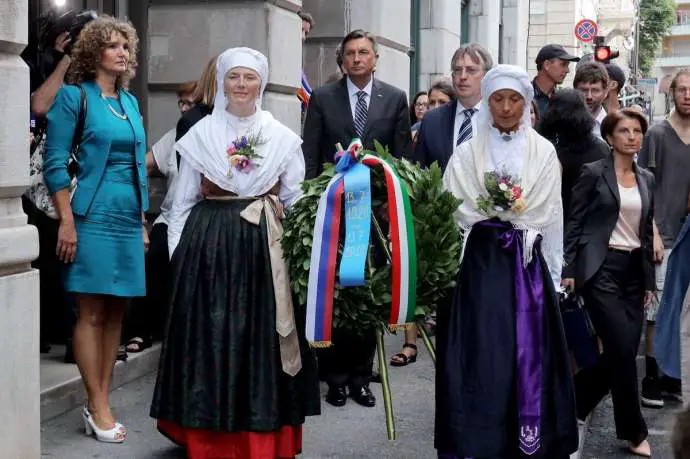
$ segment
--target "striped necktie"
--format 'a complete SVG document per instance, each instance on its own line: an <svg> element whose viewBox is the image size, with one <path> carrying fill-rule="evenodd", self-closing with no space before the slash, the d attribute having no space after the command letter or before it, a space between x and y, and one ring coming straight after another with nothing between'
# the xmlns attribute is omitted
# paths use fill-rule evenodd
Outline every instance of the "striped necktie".
<svg viewBox="0 0 690 459"><path fill-rule="evenodd" d="M459 133L458 138L456 145L457 146L472 138L472 118L477 110L473 108L462 110L465 117L459 129Z"/></svg>
<svg viewBox="0 0 690 459"><path fill-rule="evenodd" d="M357 137L361 139L363 135L367 119L368 110L366 102L366 98L367 94L365 91L358 91L356 94L358 99L356 105L355 110L355 114L354 125Z"/></svg>

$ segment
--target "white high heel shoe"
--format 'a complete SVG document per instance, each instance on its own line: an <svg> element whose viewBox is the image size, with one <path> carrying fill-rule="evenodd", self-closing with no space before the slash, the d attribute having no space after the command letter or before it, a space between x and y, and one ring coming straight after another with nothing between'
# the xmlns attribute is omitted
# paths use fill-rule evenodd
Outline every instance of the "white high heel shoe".
<svg viewBox="0 0 690 459"><path fill-rule="evenodd" d="M85 428L85 434L88 436L95 436L96 439L101 442L112 443L123 443L126 437L126 432L124 426L117 421L112 429L104 430L99 428L96 424L91 414L85 405L82 412Z"/></svg>

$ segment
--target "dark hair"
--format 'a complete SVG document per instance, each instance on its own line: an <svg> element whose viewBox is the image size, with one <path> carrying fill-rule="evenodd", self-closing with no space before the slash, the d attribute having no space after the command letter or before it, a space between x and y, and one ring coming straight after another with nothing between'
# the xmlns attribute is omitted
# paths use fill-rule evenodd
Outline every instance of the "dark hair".
<svg viewBox="0 0 690 459"><path fill-rule="evenodd" d="M648 127L648 122L644 115L636 110L629 108L624 108L618 111L614 111L605 117L601 124L601 134L603 139L608 142L607 137L612 136L618 124L625 119L633 119L639 121L642 131L642 135L646 134Z"/></svg>
<svg viewBox="0 0 690 459"><path fill-rule="evenodd" d="M357 29L352 31L344 37L341 43L341 53L344 54L345 47L348 42L354 40L364 38L368 39L371 43L375 55L378 57L378 46L376 41L374 37L363 29Z"/></svg>
<svg viewBox="0 0 690 459"><path fill-rule="evenodd" d="M410 121L411 125L414 125L418 120L416 113L415 106L417 101L419 97L423 95L427 95L427 91L419 91L413 98L411 102L409 112L410 110Z"/></svg>
<svg viewBox="0 0 690 459"><path fill-rule="evenodd" d="M449 97L451 101L455 101L457 98L455 91L451 83L447 79L444 78L437 80L432 84L427 92L427 96L430 97L432 91L438 91L443 93Z"/></svg>
<svg viewBox="0 0 690 459"><path fill-rule="evenodd" d="M625 75L622 69L617 65L612 63L606 64L606 69L608 73L609 77L609 81L613 80L618 84L617 92L618 94L622 90L625 85L626 80Z"/></svg>
<svg viewBox="0 0 690 459"><path fill-rule="evenodd" d="M187 94L193 94L196 90L198 82L197 80L191 80L184 83L179 86L176 92L177 97L180 98L184 95Z"/></svg>
<svg viewBox="0 0 690 459"><path fill-rule="evenodd" d="M481 45L477 43L471 43L458 48L455 52L452 57L450 65L452 71L456 61L463 56L468 56L477 64L482 63L485 73L493 68L493 59L489 51Z"/></svg>
<svg viewBox="0 0 690 459"><path fill-rule="evenodd" d="M579 143L588 139L595 123L585 103L584 97L580 91L573 89L563 89L555 93L552 98L548 107L542 116L540 124L540 134L555 144L564 141L568 143Z"/></svg>
<svg viewBox="0 0 690 459"><path fill-rule="evenodd" d="M609 76L605 66L599 62L591 61L577 68L573 83L573 87L577 88L580 83L590 84L601 83L604 89L608 89Z"/></svg>
<svg viewBox="0 0 690 459"><path fill-rule="evenodd" d="M335 53L336 59L336 63L338 67L338 70L342 72L343 60L343 48L342 43L336 46Z"/></svg>
<svg viewBox="0 0 690 459"><path fill-rule="evenodd" d="M690 459L690 408L687 408L678 414L673 430L672 437L672 448L674 459Z"/></svg>
<svg viewBox="0 0 690 459"><path fill-rule="evenodd" d="M670 85L670 90L674 92L677 86L677 80L682 76L690 76L690 68L684 68L679 71L676 74L673 78Z"/></svg>
<svg viewBox="0 0 690 459"><path fill-rule="evenodd" d="M533 111L535 115L535 119L538 124L540 120L540 114L538 106L534 100L532 100L531 105L532 111Z"/></svg>
<svg viewBox="0 0 690 459"><path fill-rule="evenodd" d="M305 21L309 23L312 28L315 26L315 22L313 16L309 13L302 10L299 10L297 14L298 14L302 21Z"/></svg>

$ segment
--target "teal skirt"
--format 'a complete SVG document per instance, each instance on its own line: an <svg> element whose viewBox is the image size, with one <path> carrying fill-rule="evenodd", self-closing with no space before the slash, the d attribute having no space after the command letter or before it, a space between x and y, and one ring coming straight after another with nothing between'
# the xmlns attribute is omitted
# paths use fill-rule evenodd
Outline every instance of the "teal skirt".
<svg viewBox="0 0 690 459"><path fill-rule="evenodd" d="M144 250L142 216L132 152L118 152L112 151L103 177L86 216L74 215L77 238L77 248L75 261L67 267L65 281L66 290L73 293L110 295L120 297L146 296Z"/></svg>

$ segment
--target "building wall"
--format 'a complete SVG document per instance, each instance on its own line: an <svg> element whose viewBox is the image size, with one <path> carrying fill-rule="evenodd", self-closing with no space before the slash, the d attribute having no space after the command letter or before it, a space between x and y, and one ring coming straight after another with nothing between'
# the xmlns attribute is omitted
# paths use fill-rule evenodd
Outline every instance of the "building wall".
<svg viewBox="0 0 690 459"><path fill-rule="evenodd" d="M529 0L503 0L502 19L501 59L501 63L516 65L524 68L528 68L527 61L528 57L527 46L530 31Z"/></svg>
<svg viewBox="0 0 690 459"><path fill-rule="evenodd" d="M498 60L501 43L499 37L499 28L501 20L501 0L470 0L469 9L469 29L470 42L476 42L486 47L497 62Z"/></svg>
<svg viewBox="0 0 690 459"><path fill-rule="evenodd" d="M454 0L422 0L420 10L420 44L419 57L421 61L420 65L419 86L420 90L428 89L434 81L442 77L449 77L451 60L454 53L460 45L461 2Z"/></svg>
<svg viewBox="0 0 690 459"><path fill-rule="evenodd" d="M31 269L30 262L38 256L38 235L35 227L27 225L27 219L22 210L20 197L29 183L29 73L27 67L18 55L28 43L28 0L2 0L0 4L0 104L0 204L0 312L2 316L0 323L0 389L0 457L16 459L36 459L40 457L39 321L38 271Z"/></svg>
<svg viewBox="0 0 690 459"><path fill-rule="evenodd" d="M598 0L531 0L530 5L527 69L533 76L537 72L535 60L540 48L547 44L560 44L573 54L580 56L588 48L575 38L574 31L575 26L582 18L597 19ZM574 66L571 65L571 72L562 86L571 86L575 71Z"/></svg>
<svg viewBox="0 0 690 459"><path fill-rule="evenodd" d="M299 133L300 127L300 105L294 94L300 81L302 53L300 36L301 21L295 13L302 6L300 1L269 2L265 1L225 1L221 3L196 3L151 0L148 12L147 30L144 35L147 44L146 61L141 64L146 74L148 94L147 105L148 134L152 142L174 126L179 116L174 91L176 85L187 80L197 79L210 59L228 48L240 46L252 47L265 54L269 62L269 85L264 98L264 108L270 111L282 122Z"/></svg>

